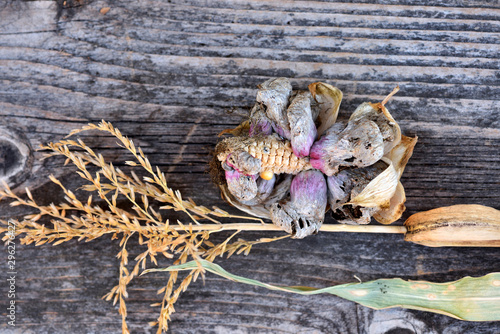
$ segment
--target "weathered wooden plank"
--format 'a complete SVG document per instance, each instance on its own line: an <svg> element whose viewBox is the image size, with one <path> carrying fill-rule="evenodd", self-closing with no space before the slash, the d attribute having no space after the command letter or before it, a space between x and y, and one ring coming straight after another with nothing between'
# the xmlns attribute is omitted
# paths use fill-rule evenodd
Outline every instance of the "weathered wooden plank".
<svg viewBox="0 0 500 334"><path fill-rule="evenodd" d="M474 38L470 42L463 39L457 41L443 40L442 36L436 41L430 36L414 36L415 39L400 39L395 33L388 35L385 29L383 34L379 35L370 30L365 32L367 36L353 38L346 36L346 40L318 31L317 36L308 34L304 36L289 35L278 32L271 34L260 34L259 27L255 27L259 34L244 34L240 32L208 33L178 31L167 31L153 27L139 27L132 25L128 27L115 27L111 30L106 24L96 25L108 33L90 37L84 31L92 25L95 29L95 23L87 21L67 24L68 37L95 43L117 50L145 48L144 52L153 53L158 53L164 50L166 44L186 45L200 53L204 52L209 55L217 52L214 47L218 47L219 52L230 49L248 56L257 53L261 44L268 45L267 49L278 50L285 50L292 49L289 56L293 58L299 57L299 52L293 50L293 46L299 43L304 50L310 52L317 51L316 55L328 59L328 52L336 52L343 51L351 53L352 57L351 61L357 59L355 55L376 54L386 56L385 63L390 63L398 60L390 55L415 56L430 56L435 59L436 52L442 55L455 56L454 60L460 64L460 57L473 57L490 58L494 57L494 50L490 47L497 44L498 33L491 33L491 39L484 40L486 36L482 36L479 44ZM119 41L127 33L127 43L126 47ZM421 38L425 40L426 50L419 49L423 44ZM382 53L390 47L391 52L387 54ZM379 58L380 63L385 62ZM407 57L413 59L417 57Z"/></svg>
<svg viewBox="0 0 500 334"><path fill-rule="evenodd" d="M244 89L232 90L232 94L220 93L219 87L202 87L198 89L184 88L183 94L177 86L161 91L156 102L151 98L145 102L125 100L122 107L131 111L123 110L124 118L132 121L138 118L134 116L134 111L143 109L146 116L143 122L150 117L155 118L164 111L172 111L166 119L175 119L179 121L195 123L205 121L224 122L236 124L241 118L235 121L231 119L217 120L217 116L232 108L230 95L234 96L235 101L239 101L240 106L248 106L254 104L255 89ZM2 92L5 102L31 108L51 109L52 104L61 114L80 115L81 119L99 120L104 117L120 114L120 96L102 97L95 97L86 93L74 92L68 89L36 84L4 81L2 87L9 90ZM389 107L397 119L410 119L414 121L441 122L445 124L452 124L472 126L481 126L486 125L495 127L499 124L498 107L495 100L466 99L447 99L434 96L422 98L410 97L397 97ZM382 100L384 94L372 96L364 96L355 99L349 98L343 102L341 115L346 115L362 102ZM74 103L80 103L81 108L75 110ZM43 97L42 102L36 95ZM159 107L160 103L168 106ZM193 104L194 110L189 110ZM142 94L137 92L138 98ZM435 112L440 109L440 113Z"/></svg>

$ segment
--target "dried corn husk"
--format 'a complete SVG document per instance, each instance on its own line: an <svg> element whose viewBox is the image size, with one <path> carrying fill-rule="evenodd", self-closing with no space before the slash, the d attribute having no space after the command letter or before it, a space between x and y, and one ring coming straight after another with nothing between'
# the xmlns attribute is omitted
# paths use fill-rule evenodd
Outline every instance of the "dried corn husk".
<svg viewBox="0 0 500 334"><path fill-rule="evenodd" d="M412 154L418 139L418 137L411 138L403 135L402 134L400 143L392 149L386 157L391 160L398 174L398 183L394 194L389 203L389 207L383 207L373 215L373 218L380 223L385 224L390 224L400 219L406 208L404 204L406 200L405 191L403 185L399 180L401 177L406 165Z"/></svg>
<svg viewBox="0 0 500 334"><path fill-rule="evenodd" d="M404 211L406 198L404 188L399 180L418 140L418 137L412 138L405 136L401 136L401 141L381 160L389 164L388 168L369 183L366 186L363 190L344 205L352 205L364 208L375 208L372 210L372 217L379 222L383 224L389 224L399 219ZM357 224L363 221L356 221Z"/></svg>
<svg viewBox="0 0 500 334"><path fill-rule="evenodd" d="M386 170L389 166L386 162L380 161L371 166L363 168L357 168L345 169L341 171L336 175L327 177L328 191L328 199L330 207L332 211L332 217L342 224L369 224L373 213L380 209L376 206L368 207L360 206L350 201L363 192L367 185Z"/></svg>
<svg viewBox="0 0 500 334"><path fill-rule="evenodd" d="M390 204L390 200L395 193L398 182L398 173L394 167L393 163L384 157L382 160L390 165L366 186L359 194L346 203L347 204L365 207L370 207L387 208Z"/></svg>
<svg viewBox="0 0 500 334"><path fill-rule="evenodd" d="M311 108L311 94L306 91L298 92L289 105L287 110L287 114L290 126L291 136L291 146L295 155L299 157L304 157L309 156L309 152L312 145L316 138L317 132Z"/></svg>
<svg viewBox="0 0 500 334"><path fill-rule="evenodd" d="M384 143L384 153L386 154L392 150L397 145L398 145L401 139L401 130L399 126L387 109L382 103L372 103L366 102L359 106L350 117L349 122L364 119L368 119L375 122L381 130Z"/></svg>
<svg viewBox="0 0 500 334"><path fill-rule="evenodd" d="M322 82L316 82L309 85L308 87L313 97L320 105L319 113L316 119L317 131L317 136L318 138L329 128L335 123L338 115L340 105L344 94L338 88Z"/></svg>
<svg viewBox="0 0 500 334"><path fill-rule="evenodd" d="M385 156L393 162L395 168L398 173L398 179L400 179L405 168L405 167L413 153L413 150L418 140L418 136L413 138L402 135L399 143Z"/></svg>
<svg viewBox="0 0 500 334"><path fill-rule="evenodd" d="M327 186L324 175L319 170L310 170L308 171L303 171L293 178L290 190L290 199L273 204L270 210L273 223L285 231L291 234L293 238L303 238L309 235L318 233L323 221L327 204Z"/></svg>
<svg viewBox="0 0 500 334"><path fill-rule="evenodd" d="M257 101L267 106L267 115L272 122L272 126L277 133L290 140L290 128L286 111L288 100L292 92L292 86L287 78L272 78L261 84L256 98Z"/></svg>
<svg viewBox="0 0 500 334"><path fill-rule="evenodd" d="M329 128L321 138L312 145L310 152L311 165L320 170L327 176L331 176L338 173L341 167L346 168L361 168L373 165L383 157L384 153L384 144L382 135L376 123L367 119L359 119L361 120L349 122L343 130L336 125ZM341 129L341 133L336 131Z"/></svg>
<svg viewBox="0 0 500 334"><path fill-rule="evenodd" d="M272 192L265 200L258 204L251 205L245 204L237 200L231 193L228 188L227 184L221 184L219 185L223 199L240 210L256 217L267 219L271 219L270 213L270 209L273 204L284 199L288 196L292 180L292 175L284 175L278 175Z"/></svg>
<svg viewBox="0 0 500 334"><path fill-rule="evenodd" d="M408 218L405 223L407 230L404 240L432 247L451 246L500 247L500 211L493 208L480 205L470 204L468 205L457 205L439 208L423 212L416 213Z"/></svg>
<svg viewBox="0 0 500 334"><path fill-rule="evenodd" d="M395 193L392 197L389 202L389 206L385 207L374 213L372 217L378 222L384 224L390 224L400 219L402 215L406 208L404 204L406 200L405 191L402 183L398 181Z"/></svg>

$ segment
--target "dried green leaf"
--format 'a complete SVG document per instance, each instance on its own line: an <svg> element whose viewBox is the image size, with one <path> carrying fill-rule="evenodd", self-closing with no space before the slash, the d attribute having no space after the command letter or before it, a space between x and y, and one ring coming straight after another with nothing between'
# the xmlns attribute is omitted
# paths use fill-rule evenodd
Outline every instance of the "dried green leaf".
<svg viewBox="0 0 500 334"><path fill-rule="evenodd" d="M470 321L500 321L500 272L491 273L481 277L465 277L457 281L442 283L436 283L424 281L406 281L398 278L386 279L380 279L363 283L351 283L333 286L321 289L302 286L294 286L290 287L273 285L231 274L218 265L205 260L201 260L197 262L193 261L181 265L173 266L163 269L153 269L145 270L142 274L159 271L168 271L191 270L196 269L201 264L206 270L233 281L266 288L271 290L275 290L305 295L311 295L323 293L329 293L374 309L380 309L398 307L427 311L446 315L458 319Z"/></svg>

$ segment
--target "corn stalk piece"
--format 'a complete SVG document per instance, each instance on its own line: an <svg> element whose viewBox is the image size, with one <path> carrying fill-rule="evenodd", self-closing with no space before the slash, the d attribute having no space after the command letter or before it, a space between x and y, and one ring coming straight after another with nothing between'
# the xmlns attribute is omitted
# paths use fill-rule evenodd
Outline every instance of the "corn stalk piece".
<svg viewBox="0 0 500 334"><path fill-rule="evenodd" d="M432 247L451 246L490 247L500 247L500 211L493 208L475 204L469 204L467 205L456 205L438 208L431 210L417 213L409 217L405 223L407 230L404 240Z"/></svg>
<svg viewBox="0 0 500 334"><path fill-rule="evenodd" d="M379 279L363 283L349 283L320 289L302 286L287 287L268 284L255 280L231 274L218 265L201 259L199 263L192 261L181 265L173 266L163 269L150 269L143 272L143 274L155 271L168 271L191 270L196 269L201 264L204 269L218 275L233 281L280 291L289 292L304 295L311 295L323 293L329 293L374 309L381 309L397 307L426 311L442 314L458 319L470 321L500 321L500 272L493 273L480 277L465 277L457 281L442 283L435 283L424 281L406 281L399 278L385 279Z"/></svg>

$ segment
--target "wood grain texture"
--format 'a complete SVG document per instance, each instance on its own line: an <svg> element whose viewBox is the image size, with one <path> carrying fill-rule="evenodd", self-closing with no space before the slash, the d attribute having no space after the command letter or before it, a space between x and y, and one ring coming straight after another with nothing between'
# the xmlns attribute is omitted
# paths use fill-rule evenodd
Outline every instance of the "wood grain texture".
<svg viewBox="0 0 500 334"><path fill-rule="evenodd" d="M400 91L387 106L407 136L419 135L419 141L402 179L407 195L407 211L403 216L445 205L475 203L500 208L500 4L496 1L403 0L398 2L365 0L338 2L308 1L176 1L131 0L7 1L0 4L0 123L22 132L33 146L60 139L72 129L105 118L142 147L152 163L167 173L169 184L199 204L216 206L237 213L220 199L218 190L211 185L206 170L209 150L216 144L216 133L240 123L255 100L256 85L275 75L290 77L294 88L305 89L310 82L323 81L339 87L344 93L340 117L346 117L363 101L379 101L399 83ZM397 309L376 311L330 296L294 296L231 283L209 275L204 283L199 280L180 298L171 325L171 333L458 333L500 333L500 322L468 323L429 313ZM320 287L355 281L354 274L364 281L384 277L446 281L500 270L500 249L458 248L433 249L406 243L397 235L355 235L338 233L255 247L249 256L217 261L230 271L271 283ZM119 250L116 242L102 239L83 244L72 242L54 247L18 246L18 324L14 330L1 321L0 333L121 333L117 308L99 298L117 283L118 265L115 256ZM129 324L133 333L155 333L146 323L155 319L158 310L149 306L160 299L155 292L165 281L165 275L153 274L138 278L129 288ZM47 203L61 201L62 194L46 179L51 172L76 188L80 183L60 159L40 160L41 153L36 151L30 178L22 184L34 188L34 195ZM87 133L83 139L122 169L128 156L107 136ZM1 217L15 217L27 211L0 203ZM247 239L263 237L263 233L247 233ZM5 315L3 283L0 314ZM105 15L99 13L103 7L111 7ZM138 255L142 249L129 248Z"/></svg>

